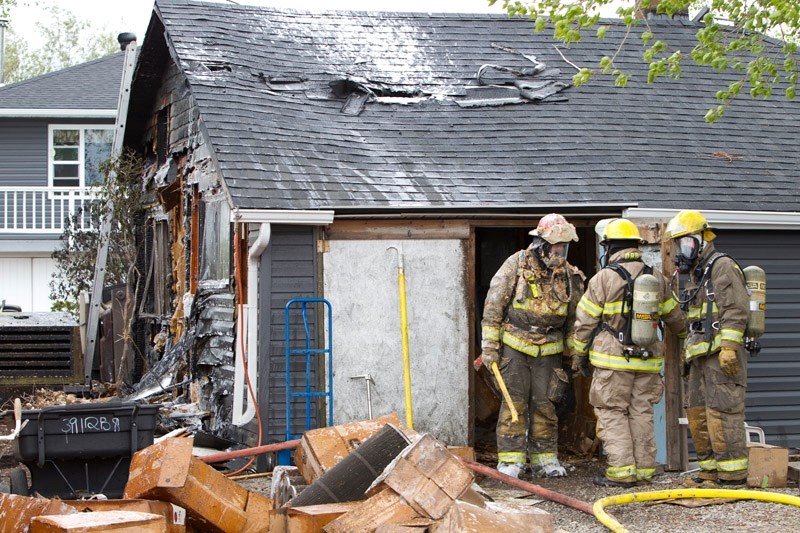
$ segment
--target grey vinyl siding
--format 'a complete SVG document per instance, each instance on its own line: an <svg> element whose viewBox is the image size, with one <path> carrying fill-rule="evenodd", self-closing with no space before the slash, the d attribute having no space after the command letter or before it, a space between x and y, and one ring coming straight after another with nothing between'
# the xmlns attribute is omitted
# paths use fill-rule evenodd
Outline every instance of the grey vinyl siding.
<svg viewBox="0 0 800 533"><path fill-rule="evenodd" d="M44 119L8 119L0 121L0 186L47 186L47 167L48 121Z"/></svg>
<svg viewBox="0 0 800 533"><path fill-rule="evenodd" d="M48 162L48 124L114 124L113 120L99 119L35 118L27 119L0 119L0 186L47 186Z"/></svg>
<svg viewBox="0 0 800 533"><path fill-rule="evenodd" d="M270 243L261 260L259 289L260 309L269 310L269 314L261 312L260 324L259 361L265 364L260 364L259 377L259 403L265 422L262 432L264 442L284 441L286 437L285 336L285 304L293 298L316 297L316 253L313 227L274 226L272 231ZM294 307L290 320L291 348L302 348L305 341L305 330L298 307ZM305 403L301 400L292 400L292 434L301 434L305 429ZM294 355L291 370L291 386L293 391L300 391L304 386L304 358L300 355ZM309 305L308 320L311 348L317 347L317 316ZM315 401L312 401L311 426L317 427L318 414ZM311 379L312 389L316 388L318 375L316 366L312 365Z"/></svg>
<svg viewBox="0 0 800 533"><path fill-rule="evenodd" d="M720 231L716 242L718 250L730 254L744 267L756 264L765 270L767 278L767 311L766 332L761 339L762 350L758 356L749 358L748 367L748 385L746 401L746 422L764 429L768 444L793 448L800 447L800 339L800 277L797 272L800 261L800 231Z"/></svg>

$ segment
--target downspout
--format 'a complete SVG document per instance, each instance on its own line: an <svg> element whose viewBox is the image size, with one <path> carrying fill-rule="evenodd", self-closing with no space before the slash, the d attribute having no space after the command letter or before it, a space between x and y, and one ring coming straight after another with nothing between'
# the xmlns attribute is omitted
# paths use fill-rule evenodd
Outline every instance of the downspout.
<svg viewBox="0 0 800 533"><path fill-rule="evenodd" d="M248 252L248 259L247 304L240 304L239 320L240 324L236 331L244 331L246 341L246 358L247 364L246 373L249 378L249 384L253 391L257 391L258 327L257 323L258 315L258 306L257 302L258 294L259 269L261 256L268 246L271 236L271 223L261 223L258 236ZM237 426L241 426L252 420L256 411L256 400L248 394L246 410L242 413L244 394L248 391L245 385L245 355L242 349L242 343L238 342L237 347L237 355L235 359L232 423Z"/></svg>
<svg viewBox="0 0 800 533"><path fill-rule="evenodd" d="M237 331L245 330L243 334L247 340L246 348L242 349L241 342L237 342L235 354L233 404L231 421L233 425L242 426L254 418L258 401L257 395L258 327L257 321L259 315L258 288L260 260L270 241L271 235L271 224L302 225L325 225L333 222L334 214L333 210L280 210L258 209L242 210L236 209L231 214L231 222L245 224L260 224L259 234L248 252L247 305L240 304L237 325ZM247 409L242 413L245 391L245 382L244 351L246 351L247 371L254 398L248 395Z"/></svg>

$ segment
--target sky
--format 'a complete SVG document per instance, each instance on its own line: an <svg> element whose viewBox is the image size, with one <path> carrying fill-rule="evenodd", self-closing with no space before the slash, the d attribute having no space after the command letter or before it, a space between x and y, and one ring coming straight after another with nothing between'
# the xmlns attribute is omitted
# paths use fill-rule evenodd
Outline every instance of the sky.
<svg viewBox="0 0 800 533"><path fill-rule="evenodd" d="M80 18L89 20L96 29L116 33L133 31L141 41L145 34L155 0L18 0L18 7L11 13L10 24L16 34L23 36L32 48L39 47L39 42L35 23L47 17L47 6L57 5L72 12ZM451 12L474 13L478 12L503 13L500 0L492 8L488 4L488 0L237 0L233 3L248 5L257 5L290 8L302 10L416 11L425 12Z"/></svg>

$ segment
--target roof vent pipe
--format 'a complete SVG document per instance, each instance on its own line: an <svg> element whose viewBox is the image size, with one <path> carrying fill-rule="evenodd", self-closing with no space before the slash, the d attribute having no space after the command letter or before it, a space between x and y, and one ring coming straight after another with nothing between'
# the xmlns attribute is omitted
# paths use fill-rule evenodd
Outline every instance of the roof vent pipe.
<svg viewBox="0 0 800 533"><path fill-rule="evenodd" d="M8 19L0 18L0 86L4 85L4 73L5 65L4 61L5 43L5 29L9 23Z"/></svg>
<svg viewBox="0 0 800 533"><path fill-rule="evenodd" d="M127 45L131 42L136 41L136 37L135 33L129 32L125 32L118 34L117 39L120 45L120 50L125 52Z"/></svg>

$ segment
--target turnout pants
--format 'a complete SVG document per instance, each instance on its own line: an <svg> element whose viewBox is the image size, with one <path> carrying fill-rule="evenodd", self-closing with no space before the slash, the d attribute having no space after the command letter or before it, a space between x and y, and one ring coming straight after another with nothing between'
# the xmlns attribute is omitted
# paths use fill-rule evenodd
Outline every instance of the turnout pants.
<svg viewBox="0 0 800 533"><path fill-rule="evenodd" d="M561 354L534 357L520 352L504 345L499 367L509 393L518 414L518 421L513 423L510 410L504 399L501 405L496 430L499 461L511 463L525 463L529 454L532 464L539 464L543 458L550 456L555 457L557 452L558 421L554 404L547 397L548 384L554 369L561 367Z"/></svg>
<svg viewBox="0 0 800 533"><path fill-rule="evenodd" d="M659 401L663 392L663 383L659 373L623 371L595 368L590 389L589 400L595 411L601 431L600 435L607 457L606 477L614 481L629 482L638 480L650 480L655 473L657 448L654 434L653 405Z"/></svg>
<svg viewBox="0 0 800 533"><path fill-rule="evenodd" d="M746 444L745 420L746 361L743 348L737 351L741 370L736 377L730 378L724 375L719 364L718 353L697 357L690 361L687 398L687 414L691 435L698 458L701 479L741 480L748 476L748 452Z"/></svg>

